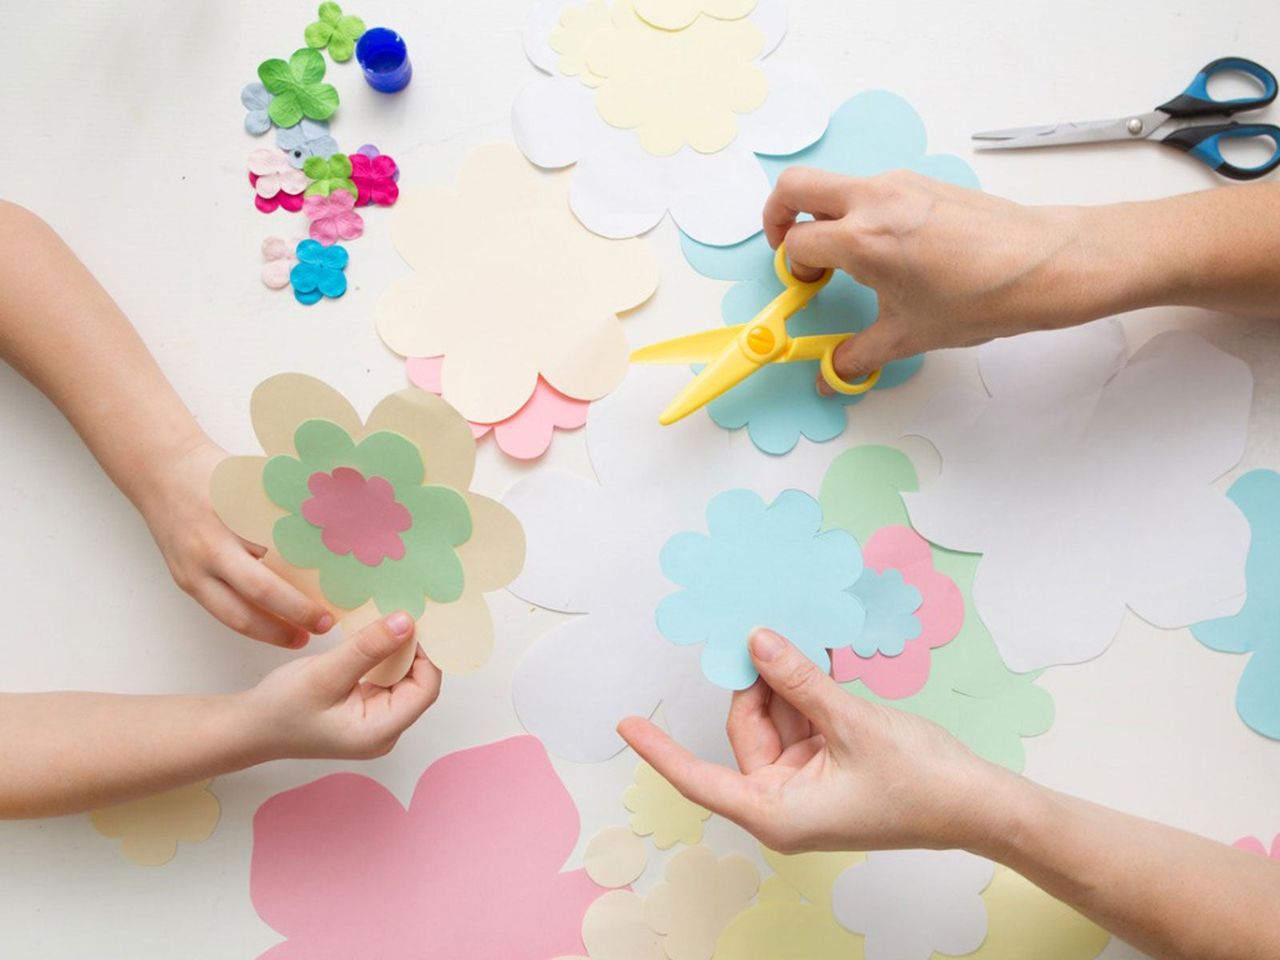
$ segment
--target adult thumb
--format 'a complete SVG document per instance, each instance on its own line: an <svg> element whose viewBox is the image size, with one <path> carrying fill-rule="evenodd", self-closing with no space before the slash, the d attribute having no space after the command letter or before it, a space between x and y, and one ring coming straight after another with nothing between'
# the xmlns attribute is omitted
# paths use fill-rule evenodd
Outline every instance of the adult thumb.
<svg viewBox="0 0 1280 960"><path fill-rule="evenodd" d="M758 627L749 637L749 648L753 662L767 685L808 719L822 733L831 740L838 732L839 721L848 696L837 684L800 650L774 631Z"/></svg>
<svg viewBox="0 0 1280 960"><path fill-rule="evenodd" d="M907 355L902 347L901 338L892 322L880 319L860 333L853 334L837 346L832 359L833 365L838 376L846 382L856 382L865 378L888 363ZM818 382L821 393L829 395L834 392L819 375Z"/></svg>

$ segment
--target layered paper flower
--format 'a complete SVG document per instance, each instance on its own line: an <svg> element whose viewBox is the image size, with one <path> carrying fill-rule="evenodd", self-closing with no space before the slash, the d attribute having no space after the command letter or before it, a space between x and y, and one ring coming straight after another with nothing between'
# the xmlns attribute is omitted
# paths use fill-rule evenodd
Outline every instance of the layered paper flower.
<svg viewBox="0 0 1280 960"><path fill-rule="evenodd" d="M260 211L268 214L281 207L294 213L302 207L302 195L307 185L307 178L303 173L290 165L287 155L279 149L263 148L252 151L248 159L250 182L255 191L255 204Z"/></svg>
<svg viewBox="0 0 1280 960"><path fill-rule="evenodd" d="M538 6L526 24L525 49L532 62L546 74L522 88L513 107L513 130L518 147L539 167L560 168L575 165L569 197L574 214L591 230L607 237L634 237L656 226L668 210L684 231L706 243L725 244L740 242L759 230L759 213L769 188L755 154L791 154L818 139L827 124L823 88L812 71L766 60L786 30L783 0L762 0L748 19L698 17L681 30L659 30L636 13L631 0L613 0L606 25L599 4L580 12L566 2L558 19L554 6Z"/></svg>
<svg viewBox="0 0 1280 960"><path fill-rule="evenodd" d="M358 197L358 190L351 178L353 167L351 160L345 154L335 153L325 158L314 156L306 158L303 164L303 169L307 177L312 181L305 189L305 196L327 196L336 190L346 191L355 201Z"/></svg>
<svg viewBox="0 0 1280 960"><path fill-rule="evenodd" d="M212 480L213 503L223 521L243 538L270 547L265 562L294 585L339 614L344 631L354 630L386 613L403 609L418 619L417 641L440 668L455 672L476 669L487 661L492 644L492 626L482 593L504 586L518 572L523 558L523 534L514 517L497 503L468 491L474 464L474 443L463 419L439 399L413 389L388 396L363 423L345 399L320 381L298 374L281 374L258 386L251 404L254 428L268 457L233 457L220 464ZM413 660L414 641L369 675L383 685L398 681Z"/></svg>
<svg viewBox="0 0 1280 960"><path fill-rule="evenodd" d="M1173 628L1239 612L1245 596L1249 527L1238 506L1209 485L1237 462L1245 446L1253 380L1247 365L1188 332L1161 333L1129 357L1121 326L1112 319L1070 329L994 341L977 349L986 392L946 389L931 401L913 432L930 440L942 456L941 478L926 491L906 495L913 526L934 544L982 554L974 585L974 602L1009 667L1017 672L1085 660L1102 652L1113 639L1127 607L1155 626Z"/></svg>
<svg viewBox="0 0 1280 960"><path fill-rule="evenodd" d="M339 102L337 91L330 85L322 82L325 74L324 58L316 51L306 47L294 52L288 61L273 58L263 62L258 69L258 75L263 87L274 96L267 108L270 119L280 128L292 127L304 118L317 121L327 120L337 109Z"/></svg>
<svg viewBox="0 0 1280 960"><path fill-rule="evenodd" d="M290 165L302 169L307 159L311 157L327 158L338 152L338 145L335 139L329 135L329 128L327 123L304 119L294 126L277 130L276 138L277 146L288 154Z"/></svg>
<svg viewBox="0 0 1280 960"><path fill-rule="evenodd" d="M718 936L729 921L749 905L760 884L759 872L750 860L738 853L719 858L709 847L698 845L682 851L667 862L663 880L649 892L644 901L644 917L648 926L663 936L664 951L669 960L712 960Z"/></svg>
<svg viewBox="0 0 1280 960"><path fill-rule="evenodd" d="M201 843L211 836L219 820L221 809L217 797L208 789L212 781L207 779L202 781L154 795L92 812L90 818L93 828L104 837L122 840L121 852L130 862L148 866L158 866L169 862L176 854L179 843Z"/></svg>
<svg viewBox="0 0 1280 960"><path fill-rule="evenodd" d="M649 764L642 762L636 768L633 784L625 792L623 798L624 806L631 812L630 823L632 831L639 836L651 836L658 849L667 849L678 843L689 845L698 844L703 835L704 823L711 815L710 811L690 801Z"/></svg>
<svg viewBox="0 0 1280 960"><path fill-rule="evenodd" d="M361 206L369 205L388 206L394 204L399 194L397 182L398 167L394 159L387 155L378 153L375 148L369 148L374 150L372 155L358 151L350 156L351 171L350 178L358 190L357 203Z"/></svg>
<svg viewBox="0 0 1280 960"><path fill-rule="evenodd" d="M325 297L338 298L345 294L347 287L344 271L349 259L346 249L337 244L325 246L312 238L298 242L296 250L297 263L290 270L289 279L296 299L305 305L313 304Z"/></svg>
<svg viewBox="0 0 1280 960"><path fill-rule="evenodd" d="M382 296L375 311L379 333L390 348L405 357L444 357L441 394L471 422L493 424L513 416L528 403L541 377L564 396L583 401L598 399L619 384L628 367L628 346L618 314L640 305L654 292L658 277L657 262L643 241L611 242L592 235L576 224L565 203L566 180L538 173L509 145L495 144L474 150L463 166L456 191L430 188L404 194L392 216L392 235L398 250L413 269Z"/></svg>
<svg viewBox="0 0 1280 960"><path fill-rule="evenodd" d="M895 169L909 169L943 181L974 188L979 184L971 168L957 156L929 154L923 121L906 101L889 92L873 91L855 96L836 109L821 140L804 150L784 157L762 156L758 161L770 184L789 166L802 165L854 176L869 176ZM844 433L849 418L845 409L862 401L867 394L823 396L815 390L818 362L769 365L709 404L708 413L719 425L732 430L746 427L752 442L763 452L780 455L791 451L802 436L814 442L826 442ZM726 325L746 324L783 289L774 272L774 255L762 233L747 241L730 247L712 247L683 235L682 248L689 263L704 276L735 282L722 300L721 313ZM794 336L861 332L879 315L876 293L839 271L810 305L791 319L788 329ZM915 356L887 364L874 390L885 390L902 384L919 371L924 358Z"/></svg>
<svg viewBox="0 0 1280 960"><path fill-rule="evenodd" d="M751 490L730 490L712 500L706 510L708 535L683 531L669 540L661 551L662 572L683 589L664 598L656 610L656 625L666 638L677 644L705 644L701 655L702 670L713 683L732 690L746 689L759 677L747 648L749 634L756 626L766 626L782 634L825 672L831 668L827 648L853 643L862 632L866 610L851 591L863 570L858 542L843 530L823 531L822 509L812 497L798 490L786 490L768 505Z"/></svg>
<svg viewBox="0 0 1280 960"><path fill-rule="evenodd" d="M296 242L292 243L275 236L264 239L261 248L264 261L261 270L261 277L263 284L272 289L282 289L290 284L290 274L293 267L297 262L295 254Z"/></svg>
<svg viewBox="0 0 1280 960"><path fill-rule="evenodd" d="M578 838L579 820L574 803L552 767L543 747L532 737L519 737L449 755L427 767L406 810L383 786L368 777L341 772L271 798L254 815L250 894L260 917L287 939L262 955L263 960L348 960L353 957L376 957L380 960L418 960L422 957L500 957L506 960L537 960L585 953L580 930L588 906L605 892L581 870L561 871Z"/></svg>
<svg viewBox="0 0 1280 960"><path fill-rule="evenodd" d="M255 82L246 85L242 90L240 98L242 104L246 109L244 123L245 131L255 136L266 133L273 125L268 110L273 95L260 83Z"/></svg>
<svg viewBox="0 0 1280 960"><path fill-rule="evenodd" d="M356 239L363 234L364 222L360 214L354 211L355 199L344 190L338 190L327 195L307 196L303 204L303 213L310 222L310 237L324 245L331 245L340 240Z"/></svg>
<svg viewBox="0 0 1280 960"><path fill-rule="evenodd" d="M350 60L354 52L356 42L365 31L364 22L357 16L343 14L341 6L334 2L324 2L319 5L318 12L319 19L306 27L304 34L305 41L308 47L316 50L327 49L334 62L344 62Z"/></svg>
<svg viewBox="0 0 1280 960"><path fill-rule="evenodd" d="M734 20L748 15L756 7L756 0L635 0L635 10L638 15L653 26L665 30L681 30L693 23L700 15L724 20Z"/></svg>

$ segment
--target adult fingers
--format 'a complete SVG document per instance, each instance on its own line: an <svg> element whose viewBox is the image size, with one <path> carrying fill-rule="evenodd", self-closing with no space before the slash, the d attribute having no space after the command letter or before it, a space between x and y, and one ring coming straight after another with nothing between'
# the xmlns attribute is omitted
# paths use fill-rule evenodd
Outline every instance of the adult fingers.
<svg viewBox="0 0 1280 960"><path fill-rule="evenodd" d="M891 362L909 356L918 351L900 332L895 322L882 318L860 333L852 335L836 347L832 362L837 374L848 383L862 379ZM832 391L819 376L820 391L827 395Z"/></svg>
<svg viewBox="0 0 1280 960"><path fill-rule="evenodd" d="M786 231L785 239L791 272L798 279L807 283L817 280L825 269L838 267L845 263L848 253L844 230L839 220L815 220L796 223Z"/></svg>
<svg viewBox="0 0 1280 960"><path fill-rule="evenodd" d="M226 583L214 577L205 576L191 590L192 596L217 619L232 630L254 640L285 648L293 649L306 645L308 634L251 605Z"/></svg>
<svg viewBox="0 0 1280 960"><path fill-rule="evenodd" d="M316 657L313 668L317 680L324 689L335 697L344 696L351 691L365 674L397 651L413 633L415 624L412 616L403 612L395 612L366 626L335 648Z"/></svg>
<svg viewBox="0 0 1280 960"><path fill-rule="evenodd" d="M618 725L618 732L629 745L683 795L694 802L738 822L749 816L751 808L750 787L745 775L699 758L670 738L666 733L646 719L629 716Z"/></svg>
<svg viewBox="0 0 1280 960"><path fill-rule="evenodd" d="M769 714L773 726L777 731L784 752L789 746L813 736L813 728L810 722L796 707L780 696L774 695L769 698Z"/></svg>
<svg viewBox="0 0 1280 960"><path fill-rule="evenodd" d="M776 761L783 749L783 743L770 715L769 689L761 680L757 680L752 686L744 690L734 692L726 726L729 740L739 767L745 775Z"/></svg>
<svg viewBox="0 0 1280 960"><path fill-rule="evenodd" d="M326 633L334 625L334 618L324 607L307 596L256 559L239 550L231 550L221 560L219 574L226 583L258 607L307 632L319 634Z"/></svg>
<svg viewBox="0 0 1280 960"><path fill-rule="evenodd" d="M841 728L847 721L847 702L851 699L839 686L800 651L775 632L765 629L757 629L751 634L749 646L752 659L760 674L776 695L787 701L809 720L817 731L832 740L841 736Z"/></svg>
<svg viewBox="0 0 1280 960"><path fill-rule="evenodd" d="M844 215L849 209L848 193L853 179L821 170L796 166L784 170L766 202L763 213L764 230L770 246L776 249L786 236L789 229L801 213L808 213L816 217L837 218Z"/></svg>

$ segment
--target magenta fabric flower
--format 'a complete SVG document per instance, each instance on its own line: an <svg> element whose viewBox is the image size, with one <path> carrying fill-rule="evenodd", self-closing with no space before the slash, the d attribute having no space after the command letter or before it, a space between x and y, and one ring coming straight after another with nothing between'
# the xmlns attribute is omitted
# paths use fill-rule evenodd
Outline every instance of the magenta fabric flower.
<svg viewBox="0 0 1280 960"><path fill-rule="evenodd" d="M359 471L349 467L338 467L331 473L317 472L308 478L307 486L313 496L301 505L301 514L309 523L321 529L321 540L328 549L338 555L352 554L363 565L376 567L383 559L400 560L405 557L405 544L399 535L413 526L413 518L408 509L396 500L395 490L386 478L379 476L366 477Z"/></svg>
<svg viewBox="0 0 1280 960"><path fill-rule="evenodd" d="M607 891L593 883L582 869L561 872L578 839L580 817L537 738L522 736L448 755L431 765L420 778L407 811L391 793L369 777L342 772L270 798L255 814L249 893L261 918L288 939L262 954L262 960L420 960L424 957L533 960L586 955L580 930L587 907Z"/></svg>
<svg viewBox="0 0 1280 960"><path fill-rule="evenodd" d="M301 209L303 201L302 195L309 181L303 172L291 166L287 154L276 148L261 148L252 152L248 157L249 180L255 191L255 205L261 212L269 213L281 207L294 213Z"/></svg>
<svg viewBox="0 0 1280 960"><path fill-rule="evenodd" d="M1234 843L1232 847L1261 856L1280 861L1280 833L1272 841L1269 852L1261 839L1254 837L1244 837Z"/></svg>
<svg viewBox="0 0 1280 960"><path fill-rule="evenodd" d="M390 156L383 154L371 157L358 152L349 156L352 167L350 178L356 185L358 192L357 204L361 206L370 205L390 206L395 203L399 193L396 181L398 174L397 164Z"/></svg>
<svg viewBox="0 0 1280 960"><path fill-rule="evenodd" d="M340 240L351 240L359 237L363 234L364 223L362 217L354 211L355 198L343 190L336 190L325 196L317 195L305 197L302 210L310 222L310 237L328 247Z"/></svg>
<svg viewBox="0 0 1280 960"><path fill-rule="evenodd" d="M891 657L877 651L872 657L863 658L848 647L832 651L832 675L839 682L861 679L874 694L887 699L901 699L919 692L928 680L931 664L931 650L949 643L958 633L964 621L964 600L959 588L950 578L935 570L929 544L908 526L889 526L877 530L863 547L864 565L880 573L897 569L904 583L919 591L923 602L914 612L921 628L917 636L907 640L900 654Z"/></svg>

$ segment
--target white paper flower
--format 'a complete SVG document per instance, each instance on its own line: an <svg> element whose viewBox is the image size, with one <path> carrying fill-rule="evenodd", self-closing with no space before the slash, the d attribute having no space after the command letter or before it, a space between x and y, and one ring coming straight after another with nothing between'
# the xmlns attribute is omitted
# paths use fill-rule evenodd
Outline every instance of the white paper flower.
<svg viewBox="0 0 1280 960"><path fill-rule="evenodd" d="M669 210L683 231L703 243L728 245L745 239L760 230L760 211L770 188L755 154L785 155L803 149L823 135L829 113L825 94L813 70L768 59L785 32L784 0L761 0L748 18L734 21L701 15L682 31L660 31L641 20L626 0L613 0L613 27L600 27L599 5L580 8L563 0L550 0L537 6L526 24L525 49L532 63L547 74L528 83L517 96L512 112L514 139L528 158L540 167L560 168L576 164L569 190L573 211L590 230L614 238L637 236L655 226ZM707 83L706 76L733 78L724 83ZM640 25L620 30L618 23ZM554 31L559 52L550 42Z"/></svg>
<svg viewBox="0 0 1280 960"><path fill-rule="evenodd" d="M963 388L943 391L932 400L914 432L930 440L942 456L940 479L920 493L904 495L913 524L927 539L946 548L982 554L972 596L1008 667L1019 672L1088 659L1102 652L1117 632L1126 606L1157 627L1174 628L1237 612L1243 603L1250 528L1236 505L1209 485L1238 462L1245 445L1252 387L1249 366L1188 332L1169 332L1155 337L1129 358L1119 322L1104 321L1077 328L995 341L979 349L980 368L989 395Z"/></svg>
<svg viewBox="0 0 1280 960"><path fill-rule="evenodd" d="M865 936L865 960L928 960L935 952L951 955L968 954L981 946L987 934L988 914L981 895L992 879L994 866L990 861L963 851L898 850L869 853L864 861L847 869L838 877L832 891L832 912L842 927Z"/></svg>

